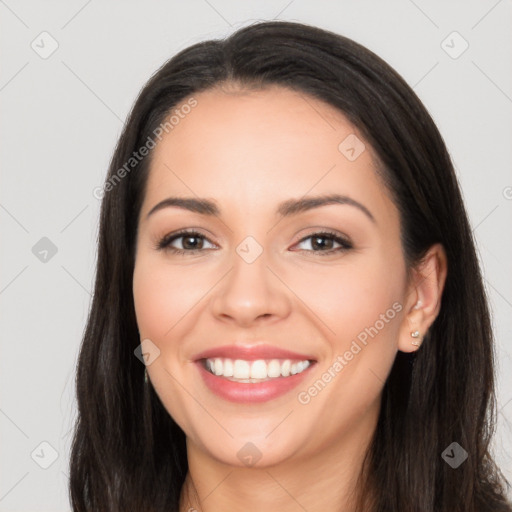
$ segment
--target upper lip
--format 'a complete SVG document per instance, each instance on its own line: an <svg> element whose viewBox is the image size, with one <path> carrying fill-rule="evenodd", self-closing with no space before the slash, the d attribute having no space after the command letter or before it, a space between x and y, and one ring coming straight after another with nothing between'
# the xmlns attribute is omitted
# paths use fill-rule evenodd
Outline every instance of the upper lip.
<svg viewBox="0 0 512 512"><path fill-rule="evenodd" d="M232 359L238 359L252 361L262 359L281 359L302 360L300 361L311 360L316 360L310 355L298 353L267 344L260 344L258 345L226 345L210 348L194 356L194 360L209 359L207 358L222 357Z"/></svg>

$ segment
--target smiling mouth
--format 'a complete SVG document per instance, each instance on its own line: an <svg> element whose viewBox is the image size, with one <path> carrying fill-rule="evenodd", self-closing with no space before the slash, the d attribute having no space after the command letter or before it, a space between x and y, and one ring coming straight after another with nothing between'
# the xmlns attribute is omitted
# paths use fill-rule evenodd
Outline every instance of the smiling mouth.
<svg viewBox="0 0 512 512"><path fill-rule="evenodd" d="M234 382L247 383L258 383L270 380L289 377L303 372L315 361L311 360L273 359L246 360L215 357L200 360L203 366L209 373Z"/></svg>

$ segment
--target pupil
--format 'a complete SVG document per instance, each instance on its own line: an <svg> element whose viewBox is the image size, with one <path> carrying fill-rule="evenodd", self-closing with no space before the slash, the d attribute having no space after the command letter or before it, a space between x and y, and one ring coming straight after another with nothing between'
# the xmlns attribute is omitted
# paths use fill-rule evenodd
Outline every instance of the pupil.
<svg viewBox="0 0 512 512"><path fill-rule="evenodd" d="M184 239L185 242L183 247L191 249L196 249L197 247L198 237L193 236L189 236L185 238ZM195 240L196 244L188 244L186 241L189 240Z"/></svg>
<svg viewBox="0 0 512 512"><path fill-rule="evenodd" d="M333 241L324 237L314 237L313 240L313 248L319 248L317 247L324 248L329 244L328 243ZM323 243L318 243L319 240L323 240L325 242ZM326 245L326 240L328 240L328 241Z"/></svg>

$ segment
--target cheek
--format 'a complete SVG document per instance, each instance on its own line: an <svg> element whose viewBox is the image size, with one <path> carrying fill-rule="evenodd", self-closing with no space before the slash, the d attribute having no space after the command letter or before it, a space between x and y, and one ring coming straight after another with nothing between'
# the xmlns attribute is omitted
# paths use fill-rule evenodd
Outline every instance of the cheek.
<svg viewBox="0 0 512 512"><path fill-rule="evenodd" d="M296 274L289 274L287 280L296 294L324 325L322 329L334 345L339 344L338 349L374 324L383 336L398 332L400 301L402 296L405 271L398 260L393 261L376 253L361 257L357 256L335 267L316 268L314 272L305 270ZM385 315L383 321L381 315Z"/></svg>
<svg viewBox="0 0 512 512"><path fill-rule="evenodd" d="M393 260L381 253L360 266L354 266L346 277L344 289L339 292L339 299L342 303L335 328L337 334L333 342L337 354L342 354L348 365L344 370L345 376L350 382L349 386L367 390L369 400L379 391L389 371L396 356L403 306L403 288L405 280L405 271L399 258Z"/></svg>
<svg viewBox="0 0 512 512"><path fill-rule="evenodd" d="M140 333L142 337L151 339L160 338L164 331L164 326L167 322L165 311L166 311L169 298L165 293L166 288L165 281L157 273L157 269L144 264L144 258L137 257L133 279L133 290L135 311Z"/></svg>
<svg viewBox="0 0 512 512"><path fill-rule="evenodd" d="M394 273L389 267L380 271L375 267L368 269L360 275L354 271L347 284L348 296L342 296L346 306L343 313L343 320L350 329L345 331L352 339L356 338L363 342L368 339L380 338L384 341L388 339L395 344L401 317L399 313L402 308L401 301L401 281L392 277L400 275Z"/></svg>
<svg viewBox="0 0 512 512"><path fill-rule="evenodd" d="M320 320L317 324L324 334L327 345L326 358L322 363L320 383L317 376L302 389L304 393L299 398L300 404L314 402L312 409L317 408L318 415L328 415L329 404L344 403L345 411L332 415L330 427L335 429L337 424L351 421L358 415L363 415L365 410L373 404L378 397L396 356L399 330L402 318L402 305L405 270L399 257L394 253L376 251L347 261L342 266L315 273L314 278L308 276L301 288L308 306Z"/></svg>
<svg viewBox="0 0 512 512"><path fill-rule="evenodd" d="M189 280L185 279L186 272L179 272L164 265L150 258L141 255L136 262L133 279L133 287L134 303L138 326L142 336L155 340L163 340L168 333L186 313L198 299L199 291L195 285Z"/></svg>
<svg viewBox="0 0 512 512"><path fill-rule="evenodd" d="M399 327L402 319L402 285L405 272L398 259L392 262L380 256L365 258L327 275L315 274L315 285L322 293L314 294L310 292L309 297L317 299L307 304L322 321L322 329L329 346L329 353L314 377L302 387L297 398L308 414L321 418L325 431L338 432L340 425L354 425L358 418L363 417L378 399L387 376L396 357Z"/></svg>

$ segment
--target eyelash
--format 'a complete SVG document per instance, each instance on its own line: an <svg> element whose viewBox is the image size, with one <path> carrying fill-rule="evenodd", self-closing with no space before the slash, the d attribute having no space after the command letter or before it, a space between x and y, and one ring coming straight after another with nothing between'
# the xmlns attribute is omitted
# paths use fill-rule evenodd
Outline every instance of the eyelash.
<svg viewBox="0 0 512 512"><path fill-rule="evenodd" d="M165 250L177 255L194 254L203 250L204 249L193 249L189 250L173 248L169 246L173 241L180 238L185 238L189 237L205 239L212 243L207 237L196 231L183 230L173 234L165 236L158 241L155 246L155 250ZM334 253L347 251L353 248L352 244L347 240L338 235L336 232L328 231L323 231L319 232L315 232L301 239L297 244L299 244L311 238L325 238L333 241L339 243L341 247L326 251L300 250L302 252L315 253L320 256L329 255Z"/></svg>

